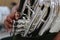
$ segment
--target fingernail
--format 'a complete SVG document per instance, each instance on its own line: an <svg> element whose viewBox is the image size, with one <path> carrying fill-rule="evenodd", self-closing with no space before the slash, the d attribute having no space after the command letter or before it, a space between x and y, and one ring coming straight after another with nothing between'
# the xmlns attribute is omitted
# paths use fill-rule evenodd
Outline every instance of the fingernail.
<svg viewBox="0 0 60 40"><path fill-rule="evenodd" d="M12 21L11 22L12 24Z"/></svg>
<svg viewBox="0 0 60 40"><path fill-rule="evenodd" d="M18 20L18 17L16 17L16 20Z"/></svg>

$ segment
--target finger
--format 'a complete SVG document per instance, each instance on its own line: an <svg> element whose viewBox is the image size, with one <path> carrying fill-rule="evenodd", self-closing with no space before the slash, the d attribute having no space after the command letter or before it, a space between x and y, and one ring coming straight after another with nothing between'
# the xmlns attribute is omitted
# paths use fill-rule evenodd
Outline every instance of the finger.
<svg viewBox="0 0 60 40"><path fill-rule="evenodd" d="M12 28L12 24L10 24L10 23L6 21L7 22L5 22L8 27L8 28Z"/></svg>
<svg viewBox="0 0 60 40"><path fill-rule="evenodd" d="M20 15L17 11L15 14L15 19L18 20L18 19L20 16Z"/></svg>
<svg viewBox="0 0 60 40"><path fill-rule="evenodd" d="M15 13L12 13L8 16L13 20L15 17Z"/></svg>
<svg viewBox="0 0 60 40"><path fill-rule="evenodd" d="M19 2L17 5L12 8L12 10L17 10L19 7Z"/></svg>
<svg viewBox="0 0 60 40"><path fill-rule="evenodd" d="M13 20L9 17L7 17L6 21L7 21L12 24L13 22Z"/></svg>
<svg viewBox="0 0 60 40"><path fill-rule="evenodd" d="M19 7L19 3L18 3L15 8L17 10Z"/></svg>
<svg viewBox="0 0 60 40"><path fill-rule="evenodd" d="M18 10L19 6L19 4L18 4L12 8L12 12L16 12Z"/></svg>
<svg viewBox="0 0 60 40"><path fill-rule="evenodd" d="M9 31L10 31L12 27L11 23L10 25L6 20L4 23L4 24L8 32Z"/></svg>
<svg viewBox="0 0 60 40"><path fill-rule="evenodd" d="M10 30L6 24L6 22L4 22L4 26L5 26L7 32Z"/></svg>

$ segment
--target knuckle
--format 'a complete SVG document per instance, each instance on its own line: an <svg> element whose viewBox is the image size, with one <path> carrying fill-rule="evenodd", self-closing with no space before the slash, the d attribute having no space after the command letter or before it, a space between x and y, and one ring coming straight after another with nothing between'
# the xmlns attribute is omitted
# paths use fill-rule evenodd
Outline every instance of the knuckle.
<svg viewBox="0 0 60 40"><path fill-rule="evenodd" d="M4 20L4 24L6 21L7 20Z"/></svg>

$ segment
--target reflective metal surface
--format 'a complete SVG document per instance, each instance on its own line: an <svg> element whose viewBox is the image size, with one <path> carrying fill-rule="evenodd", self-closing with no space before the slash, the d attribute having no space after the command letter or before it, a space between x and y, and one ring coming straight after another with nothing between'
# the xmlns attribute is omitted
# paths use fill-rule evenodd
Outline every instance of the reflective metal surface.
<svg viewBox="0 0 60 40"><path fill-rule="evenodd" d="M17 27L15 34L19 34L20 33L23 37L28 36L26 35L32 33L35 29L39 28L41 25L42 24L41 30L40 28L38 35L39 33L39 35L43 35L43 33L48 29L49 29L52 23L56 17L58 12L58 7L59 9L58 4L58 2L57 1L47 0L35 0L34 4L31 6L30 1L31 0L27 1L29 0L25 0L25 1L22 12L24 14L21 14L25 16L22 16L22 19L20 19L17 21L14 22L16 23L17 22L18 23L17 26L13 25L13 29L12 32L14 32L14 27ZM29 13L25 14L24 12L27 7L28 11L27 12ZM43 21L43 25L42 23Z"/></svg>

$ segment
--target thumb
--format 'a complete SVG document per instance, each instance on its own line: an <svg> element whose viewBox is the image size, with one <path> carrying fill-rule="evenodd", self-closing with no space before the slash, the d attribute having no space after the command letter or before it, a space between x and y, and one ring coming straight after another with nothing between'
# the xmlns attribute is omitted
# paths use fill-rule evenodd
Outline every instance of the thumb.
<svg viewBox="0 0 60 40"><path fill-rule="evenodd" d="M15 14L15 19L18 20L18 19L20 16L20 15L17 11Z"/></svg>

